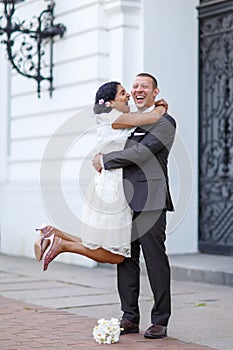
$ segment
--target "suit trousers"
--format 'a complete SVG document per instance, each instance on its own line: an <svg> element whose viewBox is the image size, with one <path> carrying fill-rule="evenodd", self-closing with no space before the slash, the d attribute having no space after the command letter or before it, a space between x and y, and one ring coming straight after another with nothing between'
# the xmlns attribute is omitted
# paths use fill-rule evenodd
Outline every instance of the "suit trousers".
<svg viewBox="0 0 233 350"><path fill-rule="evenodd" d="M121 263L117 265L117 269L118 289L121 301L121 306L123 313L123 318L127 319L134 323L139 324L140 318L139 304L138 303L140 288L140 266L139 264L141 247L142 249L151 288L154 298L154 304L151 311L151 323L167 326L171 311L170 278L170 268L165 246L166 234L165 236L166 224L166 209L162 210L154 211L134 212L133 218L132 231L131 257L126 259Z"/></svg>

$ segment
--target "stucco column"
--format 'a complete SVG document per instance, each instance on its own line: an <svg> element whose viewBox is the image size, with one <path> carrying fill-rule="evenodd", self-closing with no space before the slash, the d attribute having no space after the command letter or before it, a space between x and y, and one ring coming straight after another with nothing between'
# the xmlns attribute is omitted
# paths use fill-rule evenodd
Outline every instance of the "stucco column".
<svg viewBox="0 0 233 350"><path fill-rule="evenodd" d="M8 154L9 132L9 126L10 120L9 116L10 112L10 68L9 63L6 56L5 46L1 45L0 48L0 78L1 76L0 83L0 183L7 180L7 162Z"/></svg>
<svg viewBox="0 0 233 350"><path fill-rule="evenodd" d="M128 89L131 87L132 81L136 73L140 71L142 67L143 54L141 49L142 47L141 25L142 15L141 16L142 8L142 0L104 0L103 3L105 13L108 20L109 40L109 79L113 80L116 79L123 83Z"/></svg>

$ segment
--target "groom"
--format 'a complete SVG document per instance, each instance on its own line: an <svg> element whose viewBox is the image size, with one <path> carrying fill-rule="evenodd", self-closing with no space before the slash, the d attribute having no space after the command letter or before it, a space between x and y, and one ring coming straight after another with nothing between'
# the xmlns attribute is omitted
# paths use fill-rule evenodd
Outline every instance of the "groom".
<svg viewBox="0 0 233 350"><path fill-rule="evenodd" d="M151 313L151 325L146 331L143 337L153 339L166 337L167 333L167 326L171 311L170 280L170 268L165 246L166 212L174 210L169 189L168 171L167 166L168 156L174 140L176 124L174 119L166 113L159 121L154 124L136 128L126 142L124 150L111 152L103 155L102 162L106 170L123 168L124 191L127 201L133 212L131 256L117 266L118 288L123 314L121 322L122 334L139 332L140 313L138 304L140 272L139 261L141 247L143 252L150 284L154 298L154 303ZM150 111L154 108L155 98L159 92L156 79L148 73L141 73L136 76L131 93L138 111L143 114ZM97 154L94 159L93 163L97 171L101 169L101 155Z"/></svg>

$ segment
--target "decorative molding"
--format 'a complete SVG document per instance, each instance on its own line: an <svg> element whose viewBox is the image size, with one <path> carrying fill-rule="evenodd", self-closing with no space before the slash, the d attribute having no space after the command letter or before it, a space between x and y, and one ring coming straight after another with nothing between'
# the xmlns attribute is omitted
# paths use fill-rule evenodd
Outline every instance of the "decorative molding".
<svg viewBox="0 0 233 350"><path fill-rule="evenodd" d="M137 10L141 9L142 5L142 0L104 0L103 3L105 12L109 13L110 12L119 12L117 11L123 12L129 10L127 11Z"/></svg>
<svg viewBox="0 0 233 350"><path fill-rule="evenodd" d="M230 32L233 30L233 12L225 15L220 15L216 17L212 18L206 18L205 21L201 21L200 24L200 38L202 39L205 37L212 37L221 34L219 35Z"/></svg>
<svg viewBox="0 0 233 350"><path fill-rule="evenodd" d="M202 0L200 4L197 8L199 11L199 18L210 17L212 17L218 14L225 13L223 12L227 13L231 11L233 11L233 4L232 0Z"/></svg>
<svg viewBox="0 0 233 350"><path fill-rule="evenodd" d="M142 0L105 0L103 4L104 6L104 11L107 16L109 20L109 29L114 30L112 29L125 28L123 29L132 28L137 29L139 26L138 16L141 10L142 6Z"/></svg>

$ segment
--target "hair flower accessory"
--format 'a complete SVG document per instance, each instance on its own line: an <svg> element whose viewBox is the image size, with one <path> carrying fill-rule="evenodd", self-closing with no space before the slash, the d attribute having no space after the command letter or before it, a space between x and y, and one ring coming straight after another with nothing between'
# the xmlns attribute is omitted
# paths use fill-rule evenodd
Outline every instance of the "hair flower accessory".
<svg viewBox="0 0 233 350"><path fill-rule="evenodd" d="M98 102L100 106L101 105L105 104L106 107L110 107L111 103L108 101L105 102L104 99L100 99Z"/></svg>
<svg viewBox="0 0 233 350"><path fill-rule="evenodd" d="M119 319L115 318L111 318L110 320L106 320L103 318L98 320L98 325L93 328L93 336L96 342L100 344L111 344L115 343L119 341L120 331L121 331L120 327L120 323Z"/></svg>

